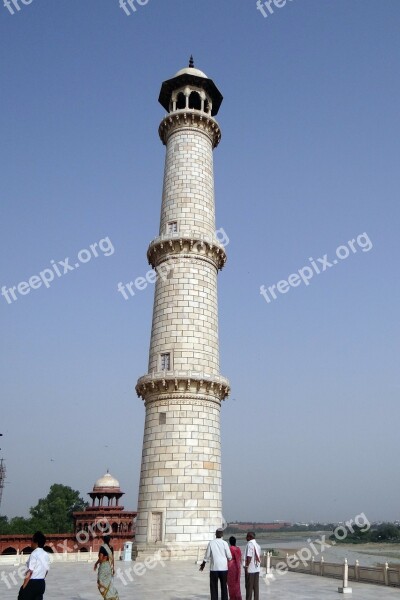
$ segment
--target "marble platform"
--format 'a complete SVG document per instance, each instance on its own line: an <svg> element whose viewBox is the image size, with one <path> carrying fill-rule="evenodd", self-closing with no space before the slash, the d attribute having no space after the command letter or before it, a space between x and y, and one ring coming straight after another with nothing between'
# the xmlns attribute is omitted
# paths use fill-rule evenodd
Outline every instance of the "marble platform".
<svg viewBox="0 0 400 600"><path fill-rule="evenodd" d="M188 562L158 563L150 570L143 568L141 574L130 573L131 581L124 571L135 564L120 562L116 566L121 569L121 575L126 585L117 577L116 584L121 600L209 600L209 577L207 571L199 572L198 565ZM287 572L267 586L264 580L260 581L260 598L272 600L334 600L343 597L338 591L339 580ZM102 600L96 585L96 576L93 570L93 564L83 563L54 563L48 576L45 600ZM349 597L355 600L399 599L399 589L351 582L353 593ZM0 600L16 600L18 593L18 586L12 583L10 575L17 567L0 567ZM244 580L242 586L242 593L244 598ZM16 572L14 576L18 581L18 576ZM7 587L6 580L11 587Z"/></svg>

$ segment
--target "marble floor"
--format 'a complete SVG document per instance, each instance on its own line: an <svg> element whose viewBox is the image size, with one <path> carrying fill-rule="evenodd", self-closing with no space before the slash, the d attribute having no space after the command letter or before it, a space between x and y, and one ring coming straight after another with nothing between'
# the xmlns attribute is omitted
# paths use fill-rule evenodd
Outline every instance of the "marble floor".
<svg viewBox="0 0 400 600"><path fill-rule="evenodd" d="M207 571L200 573L198 565L188 562L160 563L150 570L139 569L138 573L125 571L137 563L119 563L117 567L121 569L115 581L121 600L185 600L205 600L209 598L208 583L209 579ZM48 575L45 600L102 600L96 585L96 578L92 564L84 563L54 563ZM264 579L260 581L260 598L272 600L320 600L339 599L344 597L336 590L341 582L337 580L292 573L281 576L267 586ZM399 599L399 589L380 586L352 583L353 594L346 596L358 600ZM0 566L0 600L16 600L20 583L16 567ZM244 581L241 591L244 592Z"/></svg>

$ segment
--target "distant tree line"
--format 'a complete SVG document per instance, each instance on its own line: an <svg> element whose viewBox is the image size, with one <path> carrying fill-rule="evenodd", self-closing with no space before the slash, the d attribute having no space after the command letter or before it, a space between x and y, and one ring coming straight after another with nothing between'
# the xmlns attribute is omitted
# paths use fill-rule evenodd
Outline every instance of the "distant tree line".
<svg viewBox="0 0 400 600"><path fill-rule="evenodd" d="M355 544L373 542L373 543L386 542L400 542L400 526L397 524L386 522L387 523L374 524L366 531L355 525L352 526L353 532L351 532L347 527L347 536L339 540L335 535L331 534L330 539L335 539L336 543L350 543Z"/></svg>
<svg viewBox="0 0 400 600"><path fill-rule="evenodd" d="M44 498L39 500L38 503L29 510L30 518L20 517L16 517L9 519L5 516L0 516L0 535L15 534L25 534L29 535L39 530L47 534L54 533L69 533L73 531L73 512L83 510L89 505L80 497L80 493L67 486L60 484L53 484L50 488L48 495Z"/></svg>

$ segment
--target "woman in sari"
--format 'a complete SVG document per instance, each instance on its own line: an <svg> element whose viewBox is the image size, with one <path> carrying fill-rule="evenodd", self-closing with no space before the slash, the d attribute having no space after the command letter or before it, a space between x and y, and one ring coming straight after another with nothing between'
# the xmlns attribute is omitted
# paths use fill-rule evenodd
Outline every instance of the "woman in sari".
<svg viewBox="0 0 400 600"><path fill-rule="evenodd" d="M99 551L98 559L94 566L94 570L98 569L98 577L97 582L100 593L104 600L119 600L119 596L113 582L114 568L114 563L113 548L109 545L111 537L109 536L103 536L103 544Z"/></svg>
<svg viewBox="0 0 400 600"><path fill-rule="evenodd" d="M242 557L240 548L236 547L236 538L232 536L229 539L230 549L232 556L232 560L228 562L228 573L227 580L229 595L230 600L242 600L240 584L241 568Z"/></svg>

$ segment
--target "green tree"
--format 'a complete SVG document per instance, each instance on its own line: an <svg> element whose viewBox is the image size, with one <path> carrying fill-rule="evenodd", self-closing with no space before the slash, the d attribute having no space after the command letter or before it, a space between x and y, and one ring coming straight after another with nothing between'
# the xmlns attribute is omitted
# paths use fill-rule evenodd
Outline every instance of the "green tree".
<svg viewBox="0 0 400 600"><path fill-rule="evenodd" d="M31 524L35 530L41 530L45 533L65 533L72 532L73 528L73 523L72 512L84 510L88 504L80 497L79 492L61 484L53 484L46 498L39 500L38 504L30 509L31 519Z"/></svg>
<svg viewBox="0 0 400 600"><path fill-rule="evenodd" d="M0 535L4 535L9 533L10 528L8 520L9 519L5 516L0 516Z"/></svg>
<svg viewBox="0 0 400 600"><path fill-rule="evenodd" d="M35 532L34 525L31 519L16 516L10 520L8 525L9 529L6 533L13 534L27 534L31 535Z"/></svg>
<svg viewBox="0 0 400 600"><path fill-rule="evenodd" d="M394 524L390 523L382 523L377 529L373 531L371 537L371 541L378 542L394 542L400 540L400 531L399 527Z"/></svg>

